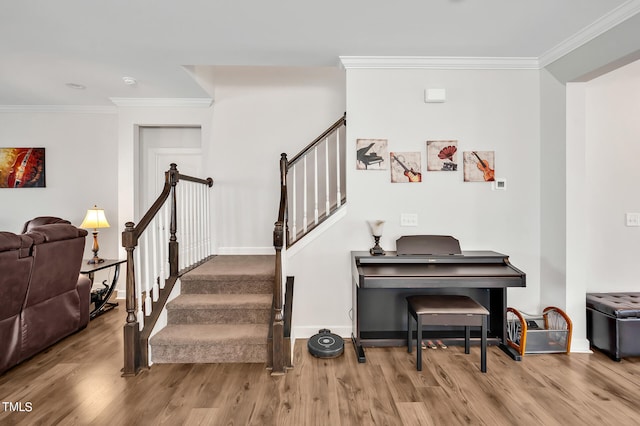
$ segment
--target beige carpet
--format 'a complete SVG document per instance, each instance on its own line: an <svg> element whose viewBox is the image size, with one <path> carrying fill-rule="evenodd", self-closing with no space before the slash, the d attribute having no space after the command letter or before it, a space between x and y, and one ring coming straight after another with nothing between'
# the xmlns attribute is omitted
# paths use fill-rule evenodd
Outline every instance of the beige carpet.
<svg viewBox="0 0 640 426"><path fill-rule="evenodd" d="M270 318L275 267L275 256L223 255L214 258L181 277L181 295L167 304L168 325L150 339L152 362L157 363L215 363L220 362L259 363L266 362L268 326Z"/></svg>

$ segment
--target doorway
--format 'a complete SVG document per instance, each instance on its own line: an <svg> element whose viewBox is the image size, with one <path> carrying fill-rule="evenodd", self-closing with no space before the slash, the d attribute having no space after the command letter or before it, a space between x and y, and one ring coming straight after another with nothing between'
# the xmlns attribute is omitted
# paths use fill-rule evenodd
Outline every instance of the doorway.
<svg viewBox="0 0 640 426"><path fill-rule="evenodd" d="M148 126L139 126L139 152L138 195L135 215L138 221L155 201L161 192L165 182L164 174L170 167L171 162L177 164L178 171L182 174L197 177L202 177L203 171L203 166L201 142L201 128L193 126L186 127Z"/></svg>

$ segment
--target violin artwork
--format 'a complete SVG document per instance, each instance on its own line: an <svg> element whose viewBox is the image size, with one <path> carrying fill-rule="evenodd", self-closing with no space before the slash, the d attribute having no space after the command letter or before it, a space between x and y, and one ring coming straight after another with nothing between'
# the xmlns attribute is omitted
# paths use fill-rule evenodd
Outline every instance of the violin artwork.
<svg viewBox="0 0 640 426"><path fill-rule="evenodd" d="M4 148L0 153L0 157L9 162L0 165L0 174L2 178L0 183L0 187L12 188L35 187L44 187L44 148Z"/></svg>
<svg viewBox="0 0 640 426"><path fill-rule="evenodd" d="M421 182L421 173L416 171L412 168L408 167L399 159L397 155L392 152L390 154L392 160L394 160L403 168L404 172L403 171L404 176L409 180L407 181L413 183L416 182Z"/></svg>
<svg viewBox="0 0 640 426"><path fill-rule="evenodd" d="M477 167L483 174L484 181L495 181L495 176L494 169L491 168L489 163L487 160L480 158L476 151L471 152L477 159Z"/></svg>

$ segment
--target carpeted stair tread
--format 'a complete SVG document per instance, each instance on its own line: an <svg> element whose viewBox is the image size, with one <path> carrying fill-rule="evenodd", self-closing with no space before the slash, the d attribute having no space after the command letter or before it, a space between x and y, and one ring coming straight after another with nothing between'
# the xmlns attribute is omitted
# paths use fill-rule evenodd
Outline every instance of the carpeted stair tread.
<svg viewBox="0 0 640 426"><path fill-rule="evenodd" d="M218 255L189 272L185 274L181 277L182 282L206 280L236 281L247 280L254 281L263 279L268 280L273 280L275 273L275 257L272 255Z"/></svg>
<svg viewBox="0 0 640 426"><path fill-rule="evenodd" d="M269 309L272 302L272 296L269 294L183 294L170 301L167 305L167 310L190 309L210 309L223 307L227 309Z"/></svg>
<svg viewBox="0 0 640 426"><path fill-rule="evenodd" d="M231 325L221 324L191 324L189 325L168 325L150 339L152 345L179 344L188 344L201 343L205 344L235 342L242 342L248 344L266 344L266 340L268 335L268 324L235 324Z"/></svg>
<svg viewBox="0 0 640 426"><path fill-rule="evenodd" d="M167 304L168 324L253 324L267 324L271 317L272 296L268 294L182 294Z"/></svg>
<svg viewBox="0 0 640 426"><path fill-rule="evenodd" d="M166 304L168 325L149 339L153 363L266 363L269 326L272 313L272 296L275 272L275 256L233 255L218 255L181 277L181 294Z"/></svg>
<svg viewBox="0 0 640 426"><path fill-rule="evenodd" d="M262 363L267 361L267 345L268 325L253 324L247 325L169 325L151 338L153 363Z"/></svg>

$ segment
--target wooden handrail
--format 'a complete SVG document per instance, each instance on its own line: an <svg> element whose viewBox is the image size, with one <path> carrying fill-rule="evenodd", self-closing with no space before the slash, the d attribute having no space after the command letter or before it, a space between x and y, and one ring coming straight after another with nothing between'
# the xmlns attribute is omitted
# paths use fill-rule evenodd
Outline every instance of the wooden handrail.
<svg viewBox="0 0 640 426"><path fill-rule="evenodd" d="M124 328L124 359L123 376L134 376L143 368L148 368L148 338L173 287L179 276L188 270L179 271L179 257L177 234L176 186L180 180L212 186L214 181L210 178L203 179L180 174L175 163L171 163L169 170L165 174L165 183L159 196L136 226L133 222L126 222L122 237L122 244L127 254L126 297L126 322ZM134 251L138 245L140 237L158 214L169 197L171 197L168 249L169 276L165 281L165 286L160 291L157 301L152 303L153 307L151 314L144 322L142 331L136 315L137 308ZM207 259L200 259L200 264ZM191 269L198 265L192 265Z"/></svg>
<svg viewBox="0 0 640 426"><path fill-rule="evenodd" d="M297 162L313 148L329 135L337 129L343 125L346 125L346 111L343 116L339 119L331 126L324 132L291 159L288 163L288 168Z"/></svg>

